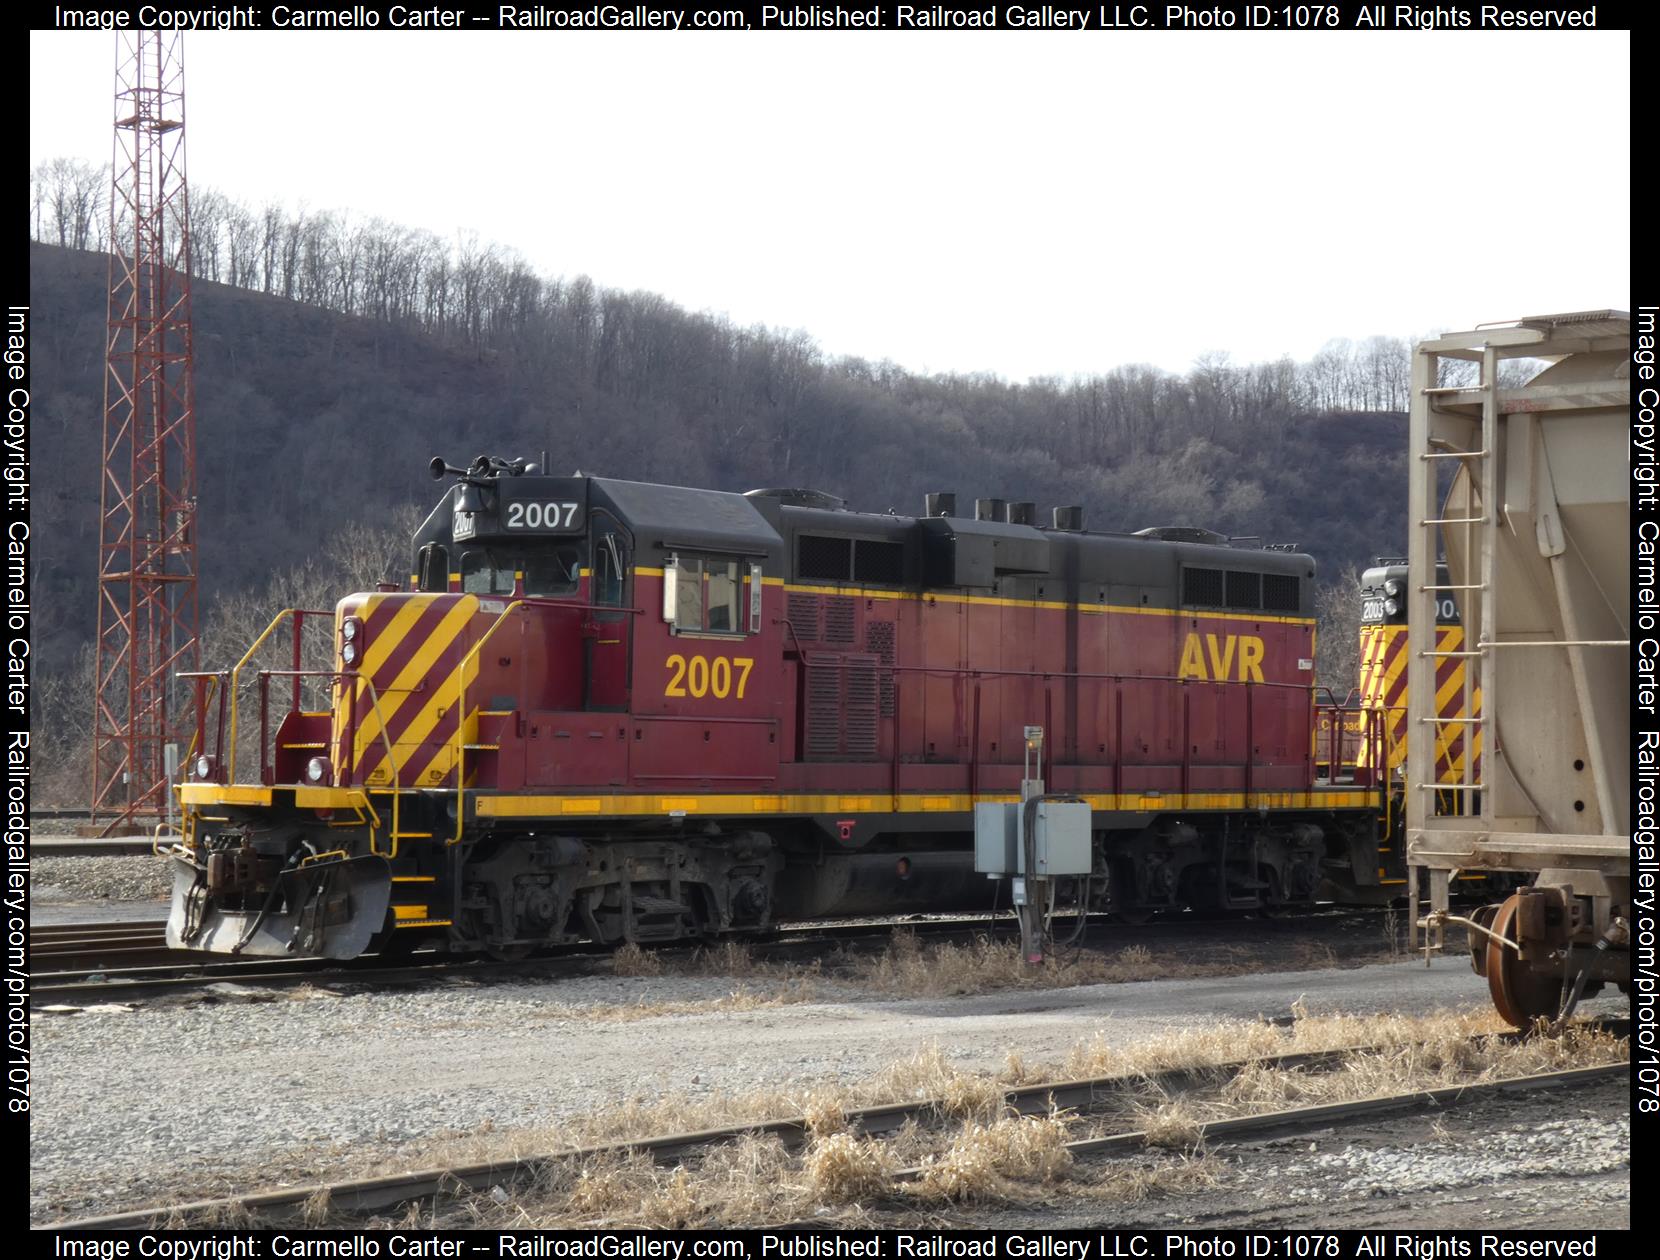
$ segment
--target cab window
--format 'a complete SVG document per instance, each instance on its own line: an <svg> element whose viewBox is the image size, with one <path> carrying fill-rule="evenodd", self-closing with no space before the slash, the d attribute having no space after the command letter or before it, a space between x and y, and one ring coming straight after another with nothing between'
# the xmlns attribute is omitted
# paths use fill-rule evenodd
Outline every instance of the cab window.
<svg viewBox="0 0 1660 1260"><path fill-rule="evenodd" d="M475 548L463 552L461 563L461 590L472 594L510 595L515 593L518 576L523 574L523 595L531 597L561 596L576 591L581 564L581 549L573 544L549 544L527 549Z"/></svg>
<svg viewBox="0 0 1660 1260"><path fill-rule="evenodd" d="M572 544L539 548L524 557L522 565L524 576L524 594L528 596L552 596L569 594L576 590L581 566L581 550Z"/></svg>
<svg viewBox="0 0 1660 1260"><path fill-rule="evenodd" d="M678 555L670 567L674 575L672 602L665 600L665 617L679 633L699 633L736 634L744 631L740 616L741 579L738 560L729 558Z"/></svg>
<svg viewBox="0 0 1660 1260"><path fill-rule="evenodd" d="M615 534L607 534L596 541L593 569L592 599L594 604L601 606L620 607L623 601L624 589L624 566L621 546Z"/></svg>

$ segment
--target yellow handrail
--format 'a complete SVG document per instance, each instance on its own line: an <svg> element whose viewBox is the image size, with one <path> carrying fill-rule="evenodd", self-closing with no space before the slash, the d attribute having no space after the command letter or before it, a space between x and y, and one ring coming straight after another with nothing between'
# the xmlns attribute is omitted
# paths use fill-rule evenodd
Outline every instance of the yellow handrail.
<svg viewBox="0 0 1660 1260"><path fill-rule="evenodd" d="M238 692L240 671L250 660L285 617L303 613L308 615L327 616L328 614L318 610L304 610L296 608L287 608L278 613L230 672L230 690L231 706L228 769L228 780L236 783L236 765L239 697Z"/></svg>
<svg viewBox="0 0 1660 1260"><path fill-rule="evenodd" d="M362 787L365 803L373 818L370 834L371 853L395 859L397 853L400 822L401 789L399 781L399 768L393 747L387 733L386 724L379 708L378 691L369 677L354 672L350 677L361 678L369 693L372 708L376 718L380 737L386 750L386 756L392 779L391 787L392 801L391 851L383 855L376 849L374 824L379 822L379 816L373 807L367 782Z"/></svg>
<svg viewBox="0 0 1660 1260"><path fill-rule="evenodd" d="M465 777L464 765L466 714L465 706L466 668L509 616L528 601L519 598L509 604L457 665L455 670L457 723L453 738L456 773L456 825L454 835L446 842L447 846L459 843L463 832L465 813L464 807Z"/></svg>
<svg viewBox="0 0 1660 1260"><path fill-rule="evenodd" d="M192 737L182 764L187 768L191 765L197 749L197 739L205 731L207 711L211 709L214 697L222 680L222 675L210 675L211 684L202 703L202 729L192 733Z"/></svg>

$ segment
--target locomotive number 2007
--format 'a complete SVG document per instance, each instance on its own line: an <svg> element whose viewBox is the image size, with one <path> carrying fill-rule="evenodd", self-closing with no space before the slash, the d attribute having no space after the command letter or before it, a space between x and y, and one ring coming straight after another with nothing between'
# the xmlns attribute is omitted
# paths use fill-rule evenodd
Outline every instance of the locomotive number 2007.
<svg viewBox="0 0 1660 1260"><path fill-rule="evenodd" d="M753 658L738 658L693 656L688 658L679 654L671 654L666 661L670 674L664 694L669 697L703 697L709 694L719 699L731 698L744 699L748 679L754 663Z"/></svg>
<svg viewBox="0 0 1660 1260"><path fill-rule="evenodd" d="M579 505L574 502L556 502L512 501L507 506L506 527L516 529L563 529L571 527Z"/></svg>

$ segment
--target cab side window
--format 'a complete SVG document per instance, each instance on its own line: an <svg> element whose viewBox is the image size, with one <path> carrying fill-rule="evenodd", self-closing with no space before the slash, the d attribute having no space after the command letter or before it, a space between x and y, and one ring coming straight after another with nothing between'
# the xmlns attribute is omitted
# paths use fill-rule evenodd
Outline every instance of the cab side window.
<svg viewBox="0 0 1660 1260"><path fill-rule="evenodd" d="M623 604L624 584L624 571L621 545L614 534L606 534L597 541L595 548L592 583L592 601L596 606L619 607Z"/></svg>
<svg viewBox="0 0 1660 1260"><path fill-rule="evenodd" d="M672 557L673 563L665 566L665 594L664 617L677 633L739 634L744 631L740 602L742 591L739 561L726 557L690 556L682 554Z"/></svg>
<svg viewBox="0 0 1660 1260"><path fill-rule="evenodd" d="M705 561L705 628L711 632L722 633L739 633L742 628L739 611L740 582L738 563L734 560Z"/></svg>

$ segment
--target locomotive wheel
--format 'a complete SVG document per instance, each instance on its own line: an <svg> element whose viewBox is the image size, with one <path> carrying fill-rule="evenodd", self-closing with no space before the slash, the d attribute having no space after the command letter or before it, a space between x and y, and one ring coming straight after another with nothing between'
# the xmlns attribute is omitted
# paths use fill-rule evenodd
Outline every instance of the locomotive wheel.
<svg viewBox="0 0 1660 1260"><path fill-rule="evenodd" d="M1519 1029L1526 1029L1538 1018L1554 1018L1560 1008L1562 996L1561 978L1535 971L1519 959L1514 951L1489 937L1486 944L1485 973L1496 1010L1504 1020ZM1499 906L1490 926L1493 933L1507 940L1518 940L1516 925L1520 897L1513 894Z"/></svg>

